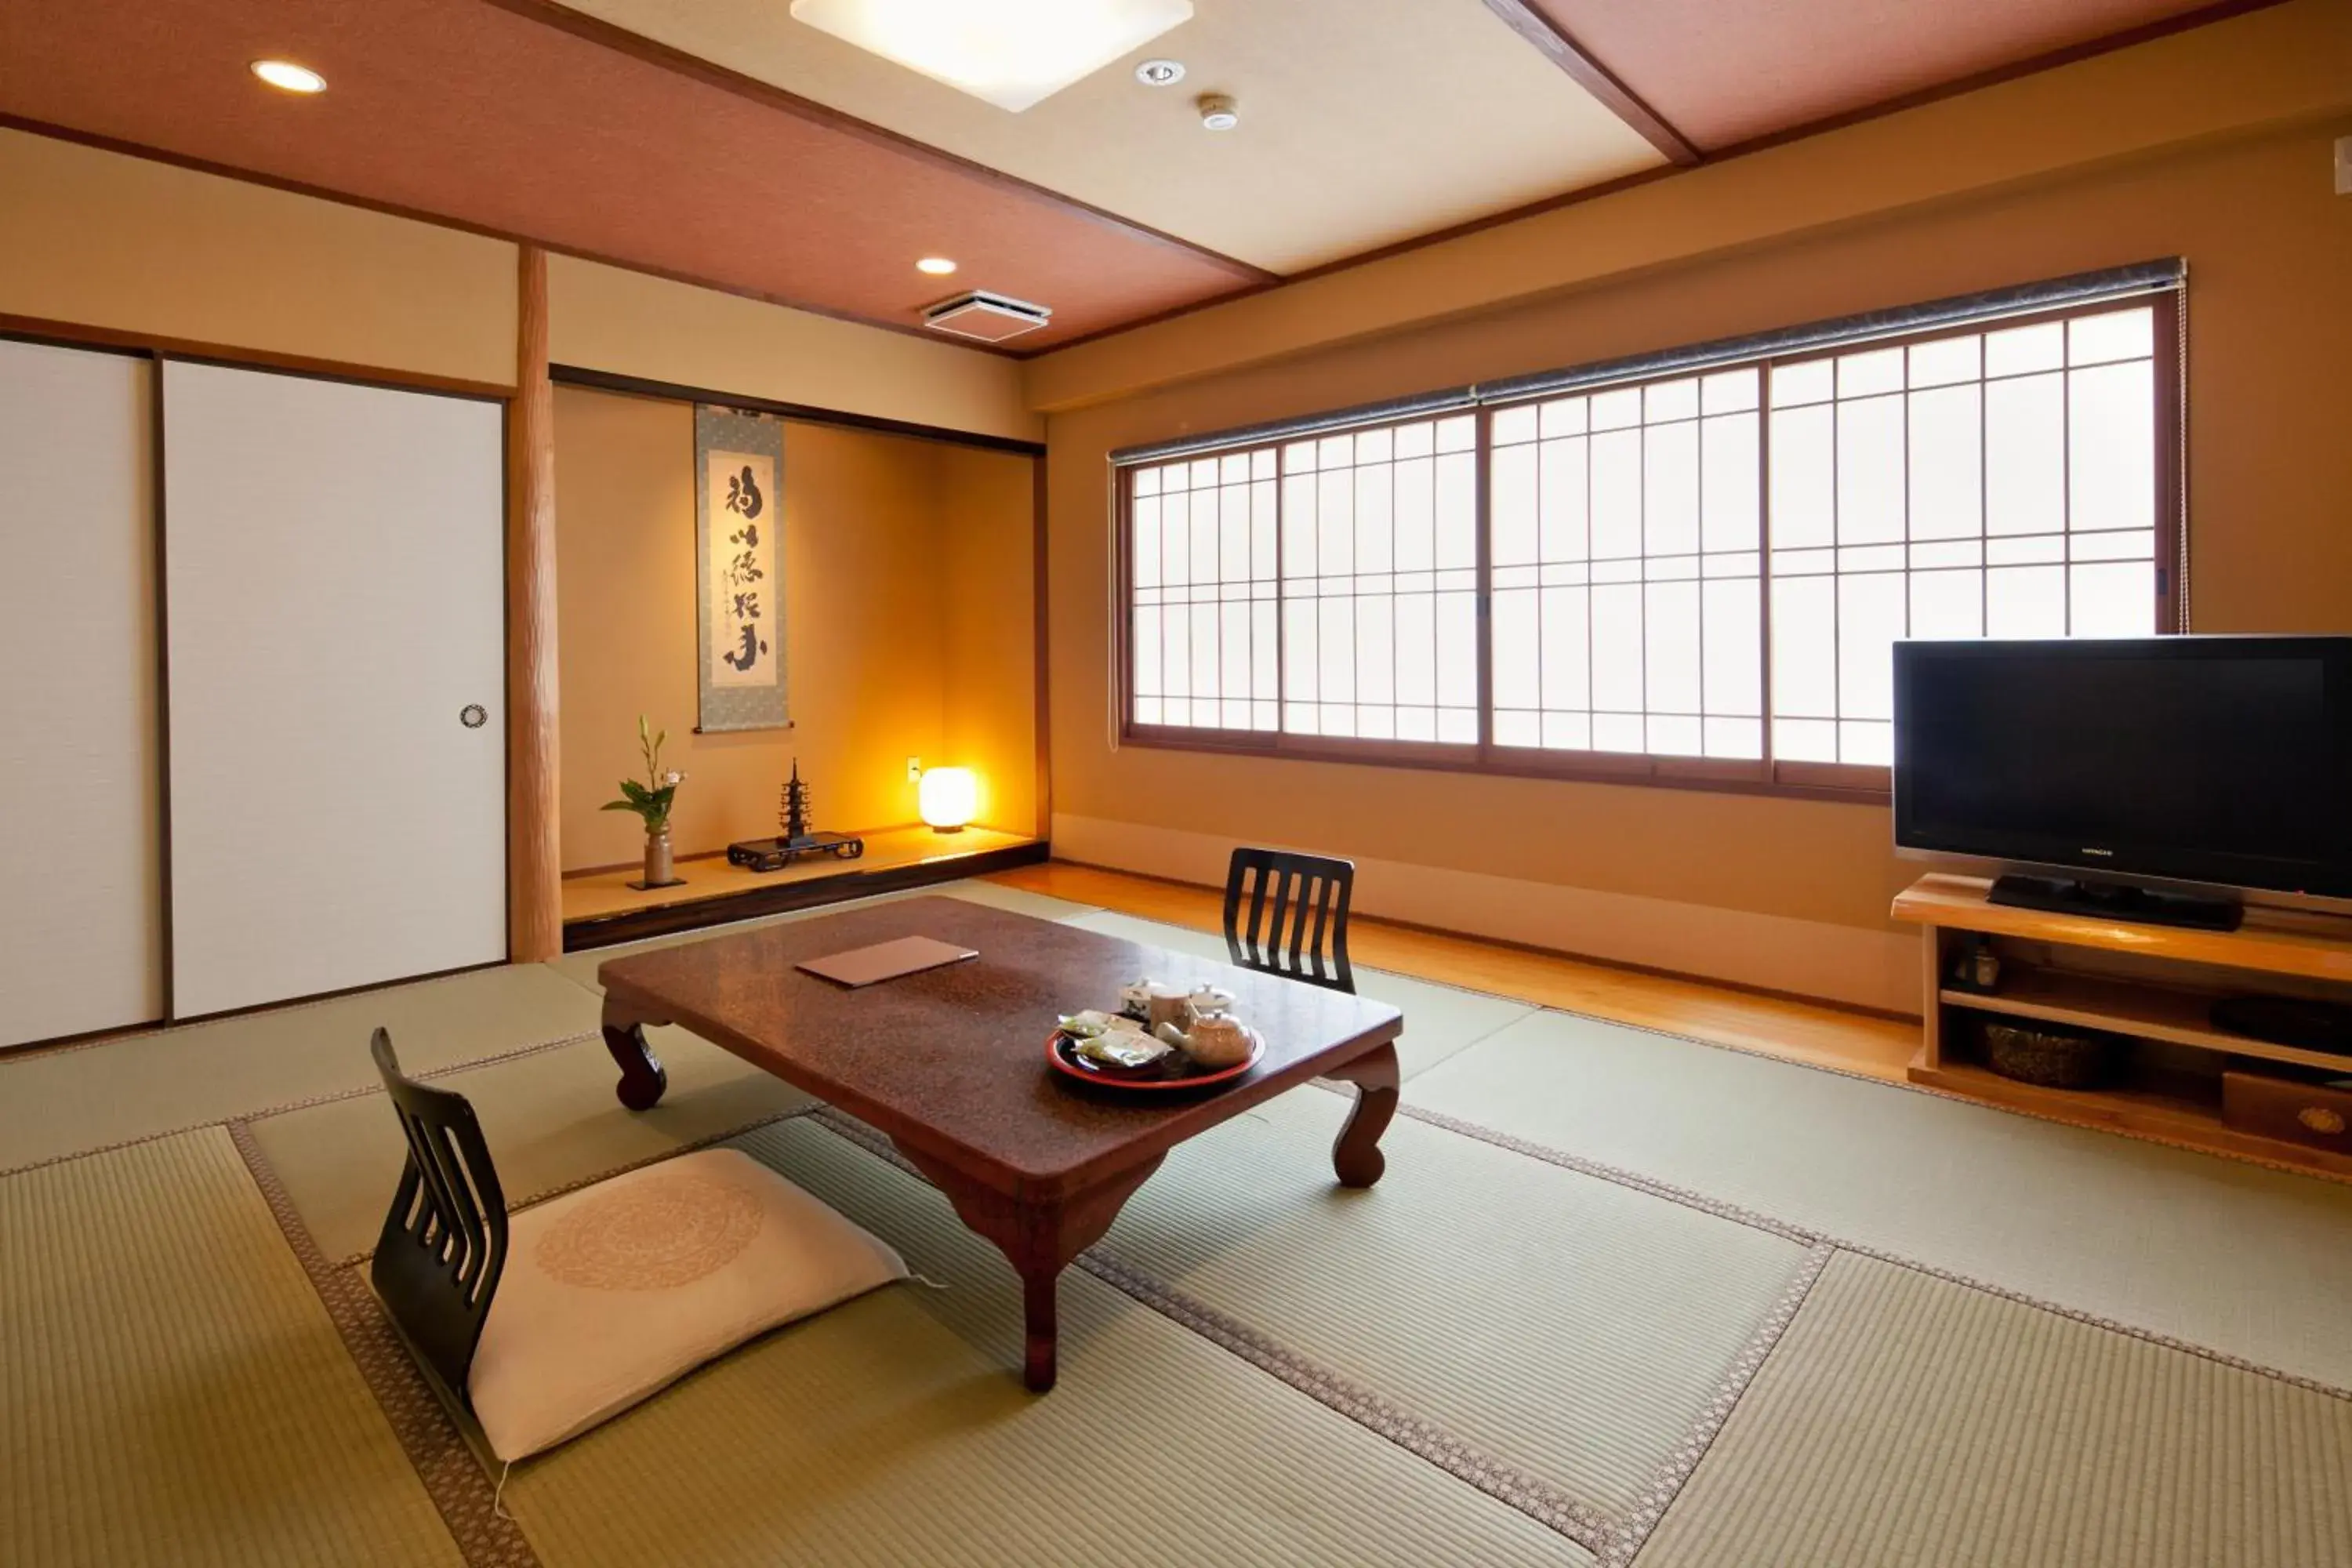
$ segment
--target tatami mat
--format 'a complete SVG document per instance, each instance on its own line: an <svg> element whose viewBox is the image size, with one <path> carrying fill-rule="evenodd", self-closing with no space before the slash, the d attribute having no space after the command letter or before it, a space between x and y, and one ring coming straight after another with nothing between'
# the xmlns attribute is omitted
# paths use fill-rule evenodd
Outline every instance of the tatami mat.
<svg viewBox="0 0 2352 1568"><path fill-rule="evenodd" d="M597 1029L598 999L543 964L497 967L269 1011L26 1055L0 1055L0 1170L376 1083L366 1047L372 1029L390 1026L412 1071L428 1071Z"/></svg>
<svg viewBox="0 0 2352 1568"><path fill-rule="evenodd" d="M1402 1074L1411 1079L1492 1033L1536 1011L1526 1004L1359 966L1354 971L1359 994L1399 1007L1405 1014L1405 1031L1397 1045ZM1172 954L1224 964L1228 960L1223 937L1111 911L1068 917L1067 923L1169 951ZM1155 978L1182 984L1201 977L1201 973L1179 960Z"/></svg>
<svg viewBox="0 0 2352 1568"><path fill-rule="evenodd" d="M2352 1187L2039 1120L1580 1017L1547 1012L1507 1027L1411 1084L1406 1100L1892 1254L2340 1386L2352 1386L2352 1344L2345 1306L2352 1298Z"/></svg>
<svg viewBox="0 0 2352 1568"><path fill-rule="evenodd" d="M1643 1553L1638 1568L1812 1568L1833 1563L1916 1568L2339 1568L2352 1561L2352 1404L1850 1254L1835 1258Z"/></svg>
<svg viewBox="0 0 2352 1568"><path fill-rule="evenodd" d="M457 1564L457 1551L224 1131L215 1128L0 1178L0 1560L11 1563L310 1568L310 1564Z"/></svg>
<svg viewBox="0 0 2352 1568"><path fill-rule="evenodd" d="M1623 1518L1684 1437L1805 1262L1805 1247L1780 1237L1402 1118L1382 1139L1388 1172L1372 1190L1337 1187L1328 1151L1349 1105L1339 1095L1296 1091L1178 1149L1129 1203L1099 1250L1427 1419L1611 1518Z"/></svg>
<svg viewBox="0 0 2352 1568"><path fill-rule="evenodd" d="M551 1192L807 1105L807 1099L780 1080L677 1027L647 1031L670 1082L661 1104L647 1112L631 1112L619 1104L613 1090L618 1074L600 1038L447 1075L434 1086L465 1094L476 1109L509 1204L518 1205ZM252 1132L325 1257L337 1261L373 1247L405 1157L405 1146L385 1097L378 1092L288 1112L251 1122Z"/></svg>
<svg viewBox="0 0 2352 1568"><path fill-rule="evenodd" d="M1009 1269L928 1187L809 1121L794 1120L744 1139L740 1144L901 1247L912 1267L948 1289L899 1284L763 1340L631 1413L514 1473L506 1500L550 1568L659 1564L1590 1564L1591 1557L1565 1538L1375 1436L1076 1268L1062 1279L1062 1381L1042 1399L1019 1387L1019 1294Z"/></svg>
<svg viewBox="0 0 2352 1568"><path fill-rule="evenodd" d="M931 893L944 894L1045 920L1065 921L1096 912L1097 907L982 879L971 879L919 890L913 897Z"/></svg>

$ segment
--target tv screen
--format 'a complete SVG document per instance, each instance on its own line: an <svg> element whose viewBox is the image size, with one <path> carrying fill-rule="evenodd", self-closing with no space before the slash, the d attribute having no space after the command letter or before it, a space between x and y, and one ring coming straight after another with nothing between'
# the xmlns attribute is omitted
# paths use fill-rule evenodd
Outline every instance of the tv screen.
<svg viewBox="0 0 2352 1568"><path fill-rule="evenodd" d="M1897 846L2113 874L2352 898L2352 637L2178 637L2131 640L1899 642L1895 648L1895 805Z"/></svg>

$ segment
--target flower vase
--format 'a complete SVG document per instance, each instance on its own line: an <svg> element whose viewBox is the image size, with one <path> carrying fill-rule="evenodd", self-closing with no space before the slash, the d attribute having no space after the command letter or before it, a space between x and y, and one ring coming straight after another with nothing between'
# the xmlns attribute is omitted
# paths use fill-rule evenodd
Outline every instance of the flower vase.
<svg viewBox="0 0 2352 1568"><path fill-rule="evenodd" d="M668 826L666 823L657 827L648 827L646 841L643 881L647 888L656 888L670 884L674 879L672 843Z"/></svg>

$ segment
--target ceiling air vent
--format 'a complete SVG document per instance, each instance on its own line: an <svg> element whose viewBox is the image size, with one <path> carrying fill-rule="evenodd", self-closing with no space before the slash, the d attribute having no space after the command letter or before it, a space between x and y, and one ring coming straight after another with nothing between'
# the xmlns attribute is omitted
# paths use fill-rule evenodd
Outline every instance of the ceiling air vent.
<svg viewBox="0 0 2352 1568"><path fill-rule="evenodd" d="M946 332L991 342L1000 342L1049 325L1051 309L982 290L970 290L928 307L923 313L925 325Z"/></svg>

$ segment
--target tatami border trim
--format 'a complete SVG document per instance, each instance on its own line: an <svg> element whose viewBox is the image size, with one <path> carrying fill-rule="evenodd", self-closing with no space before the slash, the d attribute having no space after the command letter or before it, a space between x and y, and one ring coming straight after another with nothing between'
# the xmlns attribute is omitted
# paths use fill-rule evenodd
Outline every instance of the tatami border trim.
<svg viewBox="0 0 2352 1568"><path fill-rule="evenodd" d="M1446 1431L1139 1270L1088 1251L1075 1260L1076 1266L1367 1428L1597 1553L1600 1568L1626 1568L1673 1505L1831 1261L1841 1252L1864 1258L2338 1400L2352 1401L2352 1391L1986 1282L1869 1246L1844 1240L1464 1120L1405 1104L1400 1113L1428 1125L1797 1243L1806 1255L1684 1436L1646 1484L1632 1514L1612 1520L1540 1479L1474 1449ZM830 1107L818 1107L810 1119L918 1180L926 1180L880 1132ZM1318 1079L1315 1086L1344 1097L1348 1089Z"/></svg>
<svg viewBox="0 0 2352 1568"><path fill-rule="evenodd" d="M1328 1408L1585 1548L1613 1566L1616 1543L1630 1538L1638 1547L1687 1476L1813 1281L1824 1258L1809 1256L1757 1333L1753 1334L1698 1420L1643 1493L1643 1510L1629 1521L1616 1520L1522 1468L1485 1454L1448 1430L1147 1273L1090 1249L1074 1260L1075 1266L1170 1320L1234 1354ZM883 1134L839 1111L824 1107L812 1119L839 1137L920 1181L929 1181Z"/></svg>
<svg viewBox="0 0 2352 1568"><path fill-rule="evenodd" d="M1611 1518L1519 1468L1486 1455L1436 1424L1409 1413L1391 1400L1285 1347L1265 1335L1137 1269L1089 1251L1075 1260L1077 1267L1171 1321L1232 1352L1335 1412L1598 1554L1619 1529Z"/></svg>
<svg viewBox="0 0 2352 1568"><path fill-rule="evenodd" d="M1797 1270L1718 1384L1697 1417L1642 1491L1634 1511L1621 1522L1599 1557L1599 1568L1625 1568L1642 1550L1715 1442L1733 1411L1808 1298L1836 1250L1825 1245L1811 1247Z"/></svg>
<svg viewBox="0 0 2352 1568"><path fill-rule="evenodd" d="M1784 1222L1449 1115L1401 1103L1399 1114L1597 1179L1624 1186L1810 1246L1822 1246L1894 1266L2052 1314L2340 1400L2352 1402L2352 1389L2273 1367L2213 1348L2067 1306L1877 1247ZM1347 1090L1317 1080L1317 1085L1343 1095Z"/></svg>

